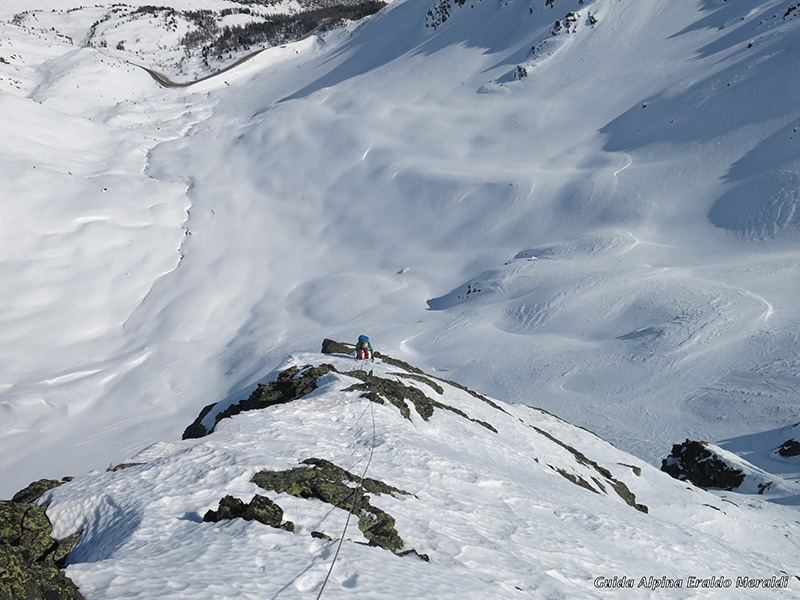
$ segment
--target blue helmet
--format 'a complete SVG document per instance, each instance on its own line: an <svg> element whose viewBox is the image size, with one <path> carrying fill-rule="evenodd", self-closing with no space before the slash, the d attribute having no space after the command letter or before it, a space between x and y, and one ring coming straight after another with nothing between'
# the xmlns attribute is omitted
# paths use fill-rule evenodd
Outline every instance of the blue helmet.
<svg viewBox="0 0 800 600"><path fill-rule="evenodd" d="M360 341L367 341L369 340L368 336L364 335L360 335L358 339Z"/></svg>

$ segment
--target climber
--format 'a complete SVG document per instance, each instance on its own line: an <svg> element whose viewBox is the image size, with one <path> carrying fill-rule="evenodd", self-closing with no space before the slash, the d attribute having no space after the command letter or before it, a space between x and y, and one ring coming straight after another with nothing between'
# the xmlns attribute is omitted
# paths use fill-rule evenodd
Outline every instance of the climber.
<svg viewBox="0 0 800 600"><path fill-rule="evenodd" d="M373 349L370 342L368 337L364 335L360 335L356 347L357 355L357 359L370 359L374 360Z"/></svg>

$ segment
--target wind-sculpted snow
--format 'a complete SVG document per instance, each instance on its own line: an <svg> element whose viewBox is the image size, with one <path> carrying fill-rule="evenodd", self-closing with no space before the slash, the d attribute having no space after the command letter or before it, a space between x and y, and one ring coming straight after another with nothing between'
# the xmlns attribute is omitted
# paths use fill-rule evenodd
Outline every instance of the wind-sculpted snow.
<svg viewBox="0 0 800 600"><path fill-rule="evenodd" d="M520 259L537 260L541 259L570 260L587 258L610 252L623 252L631 248L639 242L634 237L610 233L583 236L579 238L566 240L556 244L527 249L516 254L513 259Z"/></svg>
<svg viewBox="0 0 800 600"><path fill-rule="evenodd" d="M787 233L792 234L800 228L800 160L792 165L775 165L766 172L748 177L736 176L737 181L732 189L719 198L709 212L709 219L716 225L757 239L772 238ZM779 135L790 144L794 137L785 129ZM798 141L791 150L800 151L800 135L796 134ZM791 129L800 131L796 125Z"/></svg>
<svg viewBox="0 0 800 600"><path fill-rule="evenodd" d="M689 35L700 27L716 27L722 34L700 50L702 56L717 58L715 68L697 80L667 89L655 96L647 97L602 129L609 135L606 150L629 152L636 149L674 144L682 145L709 142L739 147L745 152L732 163L724 177L728 188L710 207L708 217L714 225L758 239L774 237L789 233L795 239L800 223L797 218L800 165L796 158L800 147L798 100L800 96L800 81L783 76L785 67L793 60L787 48L796 43L800 32L788 8L791 3L783 2L758 6L727 4L676 35Z"/></svg>
<svg viewBox="0 0 800 600"><path fill-rule="evenodd" d="M765 302L731 286L705 281L690 268L643 268L638 272L616 269L609 258L630 253L639 242L634 237L609 236L574 240L557 245L522 251L502 266L479 274L445 296L428 300L431 310L483 310L486 314L495 316L495 327L508 333L536 335L544 333L579 335L592 340L613 340L635 343L641 360L691 352L722 337L734 340L749 332L742 329L743 318L756 326L771 310ZM620 344L619 350L629 352L631 347ZM580 333L574 330L578 321L581 325Z"/></svg>
<svg viewBox="0 0 800 600"><path fill-rule="evenodd" d="M689 581L720 577L736 581L736 577L782 578L793 573L798 553L796 520L785 518L792 509L751 501L737 494L712 494L673 479L644 462L542 410L505 404L391 361L360 362L347 355L302 353L289 358L279 369L284 373L335 367L319 377L315 388L290 402L245 411L220 421L213 432L200 439L158 443L136 455L137 467L82 475L44 495L57 539L82 529L83 533L68 559L67 573L88 598L258 598L271 597L304 598L319 591L340 540L349 508L354 505L356 518L346 534L325 593L370 598L512 598L547 597L596 598L605 581L622 574L635 580L635 597L654 598L653 578L680 581L682 598L720 597ZM394 406L351 387L362 380L351 375L368 365L376 381L406 375L404 382L477 419L493 422L495 432L453 411L440 410L428 418L412 410L406 417ZM736 589L737 597L759 598L759 590Z"/></svg>

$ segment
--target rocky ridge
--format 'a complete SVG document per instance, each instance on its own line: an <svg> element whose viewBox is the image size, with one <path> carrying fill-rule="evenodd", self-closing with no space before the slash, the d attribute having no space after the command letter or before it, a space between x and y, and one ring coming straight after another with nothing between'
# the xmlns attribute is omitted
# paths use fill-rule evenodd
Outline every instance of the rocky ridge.
<svg viewBox="0 0 800 600"><path fill-rule="evenodd" d="M246 396L209 404L188 428L183 440L157 444L138 453L129 464L79 477L63 486L45 482L15 500L39 501L55 525L49 545L37 553L67 571L89 598L116 598L130 592L126 573L138 572L152 589L164 589L164 581L182 581L167 597L177 598L215 582L215 589L253 587L250 597L269 597L279 591L301 564L315 564L308 577L318 585L333 543L349 542L345 552L354 562L375 564L369 572L387 571L404 580L425 574L436 578L467 565L476 585L494 587L496 565L509 561L518 566L531 560L561 569L566 559L548 554L561 546L595 544L595 527L636 529L658 544L666 523L682 528L683 519L704 523L700 532L723 558L737 553L723 541L733 521L741 522L744 508L706 492L678 484L649 465L610 446L595 435L531 405L508 405L382 353L373 362L355 360L352 346L325 339L322 353L295 354ZM512 570L503 577L515 582L512 595L543 586L537 575ZM618 565L630 560L627 549L602 544L593 549L605 558L610 551ZM236 576L221 582L215 568L221 562L236 565ZM477 547L494 555L491 564L466 558ZM427 579L425 597L450 598ZM269 568L278 588L250 568ZM70 552L65 538L81 535ZM184 571L186 556L192 556L191 576ZM415 565L429 565L433 571L417 572ZM144 587L132 597L149 598ZM377 580L368 584L372 590L385 585ZM341 528L353 516L353 528ZM586 569L580 559L572 568Z"/></svg>

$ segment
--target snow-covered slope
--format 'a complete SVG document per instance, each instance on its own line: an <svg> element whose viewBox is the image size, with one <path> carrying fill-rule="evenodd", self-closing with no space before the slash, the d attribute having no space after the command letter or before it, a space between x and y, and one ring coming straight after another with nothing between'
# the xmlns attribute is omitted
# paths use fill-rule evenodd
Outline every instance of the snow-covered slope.
<svg viewBox="0 0 800 600"><path fill-rule="evenodd" d="M796 509L762 503L737 494L712 494L675 480L638 459L540 409L495 401L386 357L373 363L338 354L302 354L290 357L270 379L282 388L255 392L249 410L219 421L210 436L156 444L133 458L139 465L116 471L88 473L45 495L58 539L81 529L84 534L70 555L67 571L88 598L315 598L334 560L357 483L364 477L368 498L351 520L322 597L407 598L596 598L624 593L632 597L745 598L792 592L799 551ZM204 522L203 517L229 495L249 504L256 495L268 498L284 511L275 526L239 519ZM224 402L207 413L206 428L214 427L216 414L238 403ZM346 471L330 478L324 460ZM346 491L337 502L334 483Z"/></svg>
<svg viewBox="0 0 800 600"><path fill-rule="evenodd" d="M747 4L711 0L478 2L450 6L444 23L430 0L396 1L370 20L265 52L221 76L181 89L162 89L117 47L85 47L80 42L93 24L84 11L39 29L3 4L0 43L2 226L0 360L0 496L8 496L36 477L57 477L124 461L153 442L175 440L200 407L214 399L238 397L292 352L313 349L323 335L345 339L367 332L380 349L496 397L541 406L653 464L685 437L730 443L797 423L797 152L800 105L795 55L800 24L795 2L773 0ZM43 0L26 4L26 10L64 8ZM199 0L185 0L181 8L202 9Z"/></svg>

